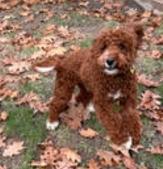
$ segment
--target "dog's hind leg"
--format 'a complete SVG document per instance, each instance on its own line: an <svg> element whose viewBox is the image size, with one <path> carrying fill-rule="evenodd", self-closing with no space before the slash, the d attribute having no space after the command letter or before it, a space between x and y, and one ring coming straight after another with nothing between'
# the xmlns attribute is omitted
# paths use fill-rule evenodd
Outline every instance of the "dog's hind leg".
<svg viewBox="0 0 163 169"><path fill-rule="evenodd" d="M92 94L89 92L87 90L84 86L84 85L80 83L81 84L78 84L79 89L80 89L79 93L76 97L76 101L79 103L82 103L84 107L87 107L90 102L92 98Z"/></svg>
<svg viewBox="0 0 163 169"><path fill-rule="evenodd" d="M73 91L75 86L75 82L76 82L72 74L62 71L64 72L59 71L61 72L57 72L57 77L54 90L54 96L49 106L50 110L49 117L47 123L47 129L54 129L58 126L59 122L59 114L63 111L68 107L68 103L70 100L72 96Z"/></svg>

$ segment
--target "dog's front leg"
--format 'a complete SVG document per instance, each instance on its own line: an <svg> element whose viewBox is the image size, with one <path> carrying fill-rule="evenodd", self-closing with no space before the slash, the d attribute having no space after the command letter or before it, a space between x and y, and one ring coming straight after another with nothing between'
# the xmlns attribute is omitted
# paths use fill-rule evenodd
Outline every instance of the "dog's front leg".
<svg viewBox="0 0 163 169"><path fill-rule="evenodd" d="M138 111L136 109L136 94L132 93L132 95L128 95L125 100L123 97L121 101L120 100L120 105L122 109L121 111L123 119L123 123L126 124L127 124L126 127L129 132L133 142L133 145L135 145L139 144L141 136L142 130L141 131L142 127L141 121Z"/></svg>
<svg viewBox="0 0 163 169"><path fill-rule="evenodd" d="M106 129L108 133L111 140L116 144L121 145L126 142L127 142L129 136L129 132L126 129L126 127L124 127L123 120L122 116L120 112L116 112L116 114L113 110L113 106L112 102L107 99L105 101L104 97L103 99L101 99L98 97L96 98L94 98L94 104L97 116L100 120L103 125Z"/></svg>

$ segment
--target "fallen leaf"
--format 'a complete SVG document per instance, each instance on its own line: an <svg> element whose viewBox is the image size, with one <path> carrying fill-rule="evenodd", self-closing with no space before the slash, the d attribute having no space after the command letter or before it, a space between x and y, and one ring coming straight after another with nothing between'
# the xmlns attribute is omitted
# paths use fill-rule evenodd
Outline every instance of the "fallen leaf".
<svg viewBox="0 0 163 169"><path fill-rule="evenodd" d="M157 131L161 133L163 136L163 122L159 121L160 122L157 122L153 125L155 126Z"/></svg>
<svg viewBox="0 0 163 169"><path fill-rule="evenodd" d="M33 109L34 109L35 112L40 111L40 112L44 112L48 110L47 104L43 102L42 103L40 97L36 94L32 92L29 93L25 94L23 97L18 99L16 103L17 105L28 104L29 104L29 106Z"/></svg>
<svg viewBox="0 0 163 169"><path fill-rule="evenodd" d="M57 47L59 48L55 48L48 51L47 54L48 58L50 56L59 55L63 55L66 51L67 50L63 47Z"/></svg>
<svg viewBox="0 0 163 169"><path fill-rule="evenodd" d="M117 144L112 143L111 145L110 143L110 147L114 150L113 151L117 153L121 153L123 156L130 157L129 151L123 147L121 146L115 145Z"/></svg>
<svg viewBox="0 0 163 169"><path fill-rule="evenodd" d="M120 163L121 159L118 155L116 155L112 152L108 151L100 150L97 152L97 156L102 160L103 160L103 165L108 166L112 166L116 165Z"/></svg>
<svg viewBox="0 0 163 169"><path fill-rule="evenodd" d="M65 112L61 114L61 118L64 123L68 125L71 129L76 129L81 128L82 124L83 120L84 122L85 116L84 118L85 114L85 109L82 104L81 104L76 107L76 106L72 104L69 109L68 112Z"/></svg>
<svg viewBox="0 0 163 169"><path fill-rule="evenodd" d="M4 111L0 113L0 121L6 121L8 117L8 113Z"/></svg>
<svg viewBox="0 0 163 169"><path fill-rule="evenodd" d="M8 73L14 75L18 75L25 72L29 70L30 66L30 64L24 61L20 62L16 63L18 62L11 64L13 65L8 68Z"/></svg>
<svg viewBox="0 0 163 169"><path fill-rule="evenodd" d="M68 148L61 148L60 151L61 151L61 155L66 156L67 159L73 161L71 162L75 162L80 163L81 162L81 158L80 155L79 155L74 151Z"/></svg>
<svg viewBox="0 0 163 169"><path fill-rule="evenodd" d="M1 89L0 90L0 101L1 101L8 97L13 99L18 97L19 92L15 90L12 90L8 88L3 88Z"/></svg>
<svg viewBox="0 0 163 169"><path fill-rule="evenodd" d="M81 129L79 132L81 136L88 138L93 138L97 136L98 134L96 131L90 128L86 128L88 129Z"/></svg>
<svg viewBox="0 0 163 169"><path fill-rule="evenodd" d="M144 74L139 75L137 77L138 79L138 83L142 84L148 87L158 87L159 86L159 82L155 82L147 78L148 77Z"/></svg>
<svg viewBox="0 0 163 169"><path fill-rule="evenodd" d="M158 50L153 50L150 55L151 58L156 59L160 59L161 58L163 54Z"/></svg>
<svg viewBox="0 0 163 169"><path fill-rule="evenodd" d="M9 146L8 144L4 151L2 155L5 157L12 157L12 156L20 154L25 147L24 146L23 147L24 143L23 141L16 141L11 144Z"/></svg>
<svg viewBox="0 0 163 169"><path fill-rule="evenodd" d="M123 161L124 164L127 169L138 169L137 165L133 159L129 157L123 157L122 161Z"/></svg>
<svg viewBox="0 0 163 169"><path fill-rule="evenodd" d="M146 151L151 153L154 154L158 154L163 155L163 145L156 145L158 146L152 147L147 149Z"/></svg>
<svg viewBox="0 0 163 169"><path fill-rule="evenodd" d="M146 91L144 91L146 92L142 94L141 102L140 104L140 108L142 108L152 110L159 109L159 107L161 104L161 103L158 99L162 98L158 95L148 90Z"/></svg>
<svg viewBox="0 0 163 169"><path fill-rule="evenodd" d="M89 161L88 165L88 169L101 169L101 168L98 163L94 160L93 159Z"/></svg>
<svg viewBox="0 0 163 169"><path fill-rule="evenodd" d="M40 79L40 75L37 73L33 74L29 74L24 76L23 78L30 80L33 82Z"/></svg>

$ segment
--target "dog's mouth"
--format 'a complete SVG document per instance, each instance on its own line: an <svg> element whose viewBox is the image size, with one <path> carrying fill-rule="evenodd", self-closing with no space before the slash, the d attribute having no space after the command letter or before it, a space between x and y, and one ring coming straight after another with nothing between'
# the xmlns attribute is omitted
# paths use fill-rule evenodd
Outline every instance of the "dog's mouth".
<svg viewBox="0 0 163 169"><path fill-rule="evenodd" d="M104 72L108 75L114 75L118 74L119 70L117 66L117 64L115 61L113 64L109 64L106 62L104 66Z"/></svg>

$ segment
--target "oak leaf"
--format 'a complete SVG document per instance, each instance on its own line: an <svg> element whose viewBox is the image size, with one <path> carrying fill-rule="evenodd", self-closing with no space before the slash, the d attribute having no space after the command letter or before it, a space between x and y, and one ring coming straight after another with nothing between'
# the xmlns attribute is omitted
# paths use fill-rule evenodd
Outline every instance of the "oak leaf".
<svg viewBox="0 0 163 169"><path fill-rule="evenodd" d="M81 162L81 158L80 155L79 155L74 151L68 148L62 148L60 149L61 153L61 157L63 155L64 156L69 160L73 162L81 163L79 162Z"/></svg>
<svg viewBox="0 0 163 169"><path fill-rule="evenodd" d="M93 159L89 161L88 165L88 169L101 169L101 168L98 163L94 160Z"/></svg>
<svg viewBox="0 0 163 169"><path fill-rule="evenodd" d="M124 164L127 169L138 169L137 165L133 159L129 157L123 157L122 161L123 161Z"/></svg>
<svg viewBox="0 0 163 169"><path fill-rule="evenodd" d="M154 147L149 148L148 147L147 152L149 152L153 154L158 154L163 155L163 143L162 145L158 145Z"/></svg>
<svg viewBox="0 0 163 169"><path fill-rule="evenodd" d="M76 107L76 106L72 104L67 112L62 113L61 116L62 121L66 124L72 129L76 129L81 128L82 124L83 120L84 122L85 116L85 108L81 104Z"/></svg>
<svg viewBox="0 0 163 169"><path fill-rule="evenodd" d="M94 130L90 128L86 128L88 129L81 129L79 132L81 136L88 138L93 138L99 134Z"/></svg>
<svg viewBox="0 0 163 169"><path fill-rule="evenodd" d="M149 109L147 110L152 110L159 109L159 107L161 104L161 103L158 99L162 98L159 96L159 95L152 92L148 90L146 91L144 91L146 92L142 94L141 102L140 104L140 108Z"/></svg>
<svg viewBox="0 0 163 169"><path fill-rule="evenodd" d="M97 154L101 160L105 160L103 161L103 165L108 166L112 166L116 165L120 163L121 159L118 155L116 155L112 152L108 151L100 150L97 152Z"/></svg>
<svg viewBox="0 0 163 169"><path fill-rule="evenodd" d="M160 122L157 122L154 124L156 128L156 130L162 134L163 136L163 122L159 121Z"/></svg>
<svg viewBox="0 0 163 169"><path fill-rule="evenodd" d="M159 82L155 82L147 78L145 74L142 74L137 76L138 80L138 83L142 84L148 87L158 87L159 86Z"/></svg>
<svg viewBox="0 0 163 169"><path fill-rule="evenodd" d="M0 113L0 121L6 121L8 117L8 113L4 111Z"/></svg>
<svg viewBox="0 0 163 169"><path fill-rule="evenodd" d="M12 157L12 156L20 154L21 152L25 147L23 146L24 144L24 142L22 141L15 142L17 141L13 142L12 144L8 145L7 146L2 155L5 157Z"/></svg>

